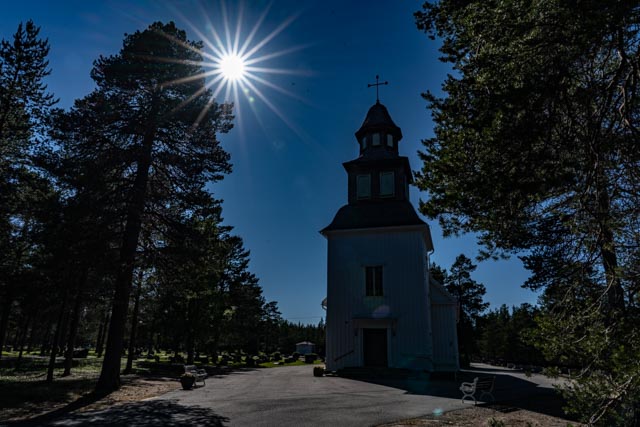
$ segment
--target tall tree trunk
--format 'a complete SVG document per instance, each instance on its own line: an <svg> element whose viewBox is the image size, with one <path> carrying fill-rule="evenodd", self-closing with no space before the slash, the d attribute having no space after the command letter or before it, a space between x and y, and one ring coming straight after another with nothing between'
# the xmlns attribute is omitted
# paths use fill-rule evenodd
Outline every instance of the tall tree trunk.
<svg viewBox="0 0 640 427"><path fill-rule="evenodd" d="M102 351L102 344L103 336L105 328L105 318L101 317L97 336L95 346L96 355L100 358ZM100 351L100 354L97 353Z"/></svg>
<svg viewBox="0 0 640 427"><path fill-rule="evenodd" d="M135 348L137 328L138 321L139 305L141 294L142 285L143 277L143 271L141 267L138 273L137 288L135 298L133 311L132 315L129 342L127 362L126 367L124 372L128 373L132 372L133 361L135 356Z"/></svg>
<svg viewBox="0 0 640 427"><path fill-rule="evenodd" d="M11 342L12 351L16 351L18 347L19 340L21 335L22 329L20 326L20 321L23 316L20 315L16 320L15 331L13 338Z"/></svg>
<svg viewBox="0 0 640 427"><path fill-rule="evenodd" d="M140 158L137 163L136 175L131 194L124 233L120 252L119 265L112 306L111 321L109 326L106 349L100 376L95 389L102 393L114 391L120 387L120 372L129 300L132 284L133 272L139 237L142 225L142 216L146 201L148 176L152 160L152 151L156 128L152 122L144 136ZM151 106L150 118L156 118L158 101L154 99Z"/></svg>
<svg viewBox="0 0 640 427"><path fill-rule="evenodd" d="M104 345L106 341L107 337L108 330L110 322L110 317L108 313L105 316L105 318L102 333L100 339L97 344L96 351L97 357L102 357L102 356L104 349Z"/></svg>
<svg viewBox="0 0 640 427"><path fill-rule="evenodd" d="M9 320L9 316L13 301L12 295L7 294L3 305L1 309L2 313L0 319L0 360L2 357L2 352L4 349L5 339L7 332Z"/></svg>
<svg viewBox="0 0 640 427"><path fill-rule="evenodd" d="M611 220L610 199L607 187L602 184L599 187L598 200L598 219L600 226L600 237L598 243L606 279L606 291L608 307L614 312L620 314L625 310L624 291L618 272L618 265L614 235L610 225ZM600 182L606 182L602 177Z"/></svg>
<svg viewBox="0 0 640 427"><path fill-rule="evenodd" d="M53 376L55 365L56 358L58 351L58 347L60 339L63 334L63 329L65 326L66 321L65 321L67 306L67 293L66 290L62 298L62 303L58 317L56 328L53 339L47 372L46 382L53 382Z"/></svg>
<svg viewBox="0 0 640 427"><path fill-rule="evenodd" d="M29 335L29 338L27 344L26 352L29 353L32 351L33 347L37 328L35 327L38 322L36 318L34 316L33 320Z"/></svg>
<svg viewBox="0 0 640 427"><path fill-rule="evenodd" d="M73 358L74 349L75 345L82 306L82 304L86 282L88 275L88 269L85 267L82 273L77 289L74 307L73 310L67 343L66 353L65 356L63 377L71 375L71 371Z"/></svg>
<svg viewBox="0 0 640 427"><path fill-rule="evenodd" d="M22 360L23 352L24 345L29 331L29 326L31 325L33 316L28 316L27 319L23 332L22 332L19 345L18 344L19 354L16 362L16 366L17 368L20 364Z"/></svg>
<svg viewBox="0 0 640 427"><path fill-rule="evenodd" d="M147 344L148 347L147 352L147 357L151 356L154 352L154 336L153 331L155 331L155 320L154 320L149 330L150 330L149 336Z"/></svg>
<svg viewBox="0 0 640 427"><path fill-rule="evenodd" d="M187 358L187 364L192 365L194 364L194 324L196 305L195 299L190 299L188 302L188 310L186 342Z"/></svg>
<svg viewBox="0 0 640 427"><path fill-rule="evenodd" d="M51 322L47 322L46 330L42 338L41 345L40 356L42 357L46 355L50 347L50 343L52 324Z"/></svg>

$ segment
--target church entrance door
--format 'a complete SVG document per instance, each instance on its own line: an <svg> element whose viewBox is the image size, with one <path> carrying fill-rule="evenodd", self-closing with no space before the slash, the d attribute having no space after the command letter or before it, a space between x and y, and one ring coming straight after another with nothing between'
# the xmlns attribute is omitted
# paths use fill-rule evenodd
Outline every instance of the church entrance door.
<svg viewBox="0 0 640 427"><path fill-rule="evenodd" d="M387 350L387 329L375 328L364 328L363 333L364 367L388 367Z"/></svg>

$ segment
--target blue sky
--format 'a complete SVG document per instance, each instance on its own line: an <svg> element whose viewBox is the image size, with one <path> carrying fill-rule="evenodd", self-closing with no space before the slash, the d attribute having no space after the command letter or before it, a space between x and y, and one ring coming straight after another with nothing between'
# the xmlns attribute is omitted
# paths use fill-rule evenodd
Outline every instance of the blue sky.
<svg viewBox="0 0 640 427"><path fill-rule="evenodd" d="M358 156L358 148L354 135L375 99L375 90L366 88L378 75L390 85L380 88L380 99L404 134L399 153L409 157L413 170L421 168L417 155L421 139L433 136L433 125L421 93L427 90L438 92L449 68L438 60L437 44L415 29L412 13L420 8L422 1L386 1L352 2L328 0L290 1L226 2L225 12L232 37L240 21L240 46L264 14L251 45L273 35L252 57L281 53L256 65L280 71L258 74L263 80L234 100L238 109L234 130L220 138L232 157L234 172L211 188L217 197L223 198L225 223L233 226L251 252L251 270L260 278L266 299L277 301L284 318L305 323L317 323L324 314L320 304L326 293L326 242L318 231L331 222L336 210L346 202L347 181L341 164ZM200 40L199 33L214 42L211 26L225 39L223 9L218 1L32 1L4 3L0 21L0 36L9 39L20 21L33 19L51 43L49 88L60 100L60 107L67 107L94 88L89 74L94 58L119 52L124 34L143 29L154 21L175 21L193 40ZM535 293L519 288L528 276L518 260L480 262L473 279L485 284L491 308L536 301ZM460 252L472 258L479 252L473 236L444 239L436 221L430 221L435 248L432 260L448 269ZM422 196L414 187L411 199L415 206Z"/></svg>

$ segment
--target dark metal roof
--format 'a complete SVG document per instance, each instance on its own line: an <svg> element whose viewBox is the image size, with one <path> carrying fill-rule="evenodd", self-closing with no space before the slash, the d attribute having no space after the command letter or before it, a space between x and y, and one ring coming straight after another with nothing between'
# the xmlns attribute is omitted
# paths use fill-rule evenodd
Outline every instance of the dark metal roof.
<svg viewBox="0 0 640 427"><path fill-rule="evenodd" d="M394 123L386 107L378 102L370 108L364 121L361 127L355 134L358 141L365 134L377 131L386 131L392 133L398 142L402 137L401 129Z"/></svg>
<svg viewBox="0 0 640 427"><path fill-rule="evenodd" d="M321 230L323 234L328 231L399 226L422 225L427 225L424 221L420 219L409 201L405 200L398 200L396 201L387 200L383 201L378 201L362 202L350 205L346 205L339 209L330 225Z"/></svg>

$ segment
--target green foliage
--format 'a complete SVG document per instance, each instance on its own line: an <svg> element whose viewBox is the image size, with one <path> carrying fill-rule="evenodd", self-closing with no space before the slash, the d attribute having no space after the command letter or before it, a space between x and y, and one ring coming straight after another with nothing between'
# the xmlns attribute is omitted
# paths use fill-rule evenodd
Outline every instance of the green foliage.
<svg viewBox="0 0 640 427"><path fill-rule="evenodd" d="M640 136L640 62L640 5L627 1L538 2L522 1L443 1L426 3L416 15L418 28L442 42L443 60L455 68L443 84L444 97L425 93L435 124L435 137L424 141L423 166L416 183L430 198L421 204L422 213L439 220L446 234L476 232L488 258L518 253L532 275L525 286L545 291L540 322L543 332L533 336L545 355L559 364L576 364L583 372L565 391L572 408L585 421L606 425L630 425L638 422L638 395L637 339L631 325L638 324L639 263L640 234L636 223L640 213L640 152L637 148Z"/></svg>
<svg viewBox="0 0 640 427"><path fill-rule="evenodd" d="M50 107L57 101L47 91L44 79L50 72L46 58L49 52L49 41L39 38L40 29L31 21L18 26L12 40L1 40L0 45L0 252L4 255L0 267L0 348L4 347L6 334L10 324L10 315L17 302L19 310L15 318L24 319L42 310L41 315L46 311L41 304L41 297L51 289L30 296L47 277L46 265L49 253L46 225L49 218L55 224L58 195L47 180L40 174L33 159L40 139L47 128L47 118ZM19 301L26 302L30 302L19 306Z"/></svg>
<svg viewBox="0 0 640 427"><path fill-rule="evenodd" d="M518 307L512 307L511 312L505 304L495 310L490 311L478 320L476 335L478 339L478 348L479 354L483 359L498 362L528 365L536 365L543 364L545 360L541 352L535 346L531 335L538 332L538 326L535 321L540 310L526 303Z"/></svg>
<svg viewBox="0 0 640 427"><path fill-rule="evenodd" d="M476 270L477 266L468 258L463 254L459 254L454 263L449 270L448 274L445 275L443 283L450 294L457 298L461 308L461 313L462 321L474 324L476 319L490 304L483 302L483 297L486 293L486 289L484 285L475 281L471 278L471 274Z"/></svg>
<svg viewBox="0 0 640 427"><path fill-rule="evenodd" d="M539 330L534 331L535 342L549 360L560 366L569 367L572 381L562 391L567 399L567 411L594 425L631 425L639 419L640 401L638 397L640 370L637 355L640 350L640 335L637 330L637 324L629 319L637 319L638 313L630 314L628 319L612 324L609 318L597 310L597 301L590 301L589 306L578 300L568 300L563 307L556 307L553 311L545 312L538 317Z"/></svg>

